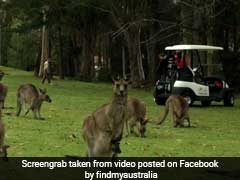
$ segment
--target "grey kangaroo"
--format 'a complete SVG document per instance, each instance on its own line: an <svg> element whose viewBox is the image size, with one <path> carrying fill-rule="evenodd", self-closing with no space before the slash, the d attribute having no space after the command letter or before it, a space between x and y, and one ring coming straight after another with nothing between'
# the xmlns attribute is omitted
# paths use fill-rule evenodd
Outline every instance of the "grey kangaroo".
<svg viewBox="0 0 240 180"><path fill-rule="evenodd" d="M0 108L0 158L4 158L2 159L7 160L7 148L9 147L8 145L4 145L5 132L5 128L4 124L2 120L2 111Z"/></svg>
<svg viewBox="0 0 240 180"><path fill-rule="evenodd" d="M27 110L25 114L25 116L27 115L30 110L32 110L35 119L43 119L40 114L41 104L42 106L43 101L50 102L48 103L52 102L45 89L43 90L39 88L39 92L37 89L34 85L30 84L24 84L19 87L17 91L17 109L16 116L19 116L21 112L23 104L29 104L30 106Z"/></svg>
<svg viewBox="0 0 240 180"><path fill-rule="evenodd" d="M135 98L128 98L128 116L126 122L126 127L127 135L129 135L128 125L130 128L130 133L138 136L138 132L137 134L134 130L135 126L136 127L141 137L145 137L146 127L147 122L148 124L148 120L145 118L146 114L146 107L145 103Z"/></svg>
<svg viewBox="0 0 240 180"><path fill-rule="evenodd" d="M121 152L120 147L120 142L122 138L124 124L126 120L127 116L127 106L128 84L128 79L118 79L120 78L114 80L113 91L113 96L112 101L108 103L103 105L85 119L83 126L83 137L88 147L88 157L115 157Z"/></svg>
<svg viewBox="0 0 240 180"><path fill-rule="evenodd" d="M8 88L7 86L1 83L0 84L0 108L4 108L6 96L7 96Z"/></svg>
<svg viewBox="0 0 240 180"><path fill-rule="evenodd" d="M187 120L188 124L188 127L190 127L190 119L188 111L189 110L189 106L186 99L183 97L179 95L170 95L166 102L165 111L163 116L159 122L158 123L158 124L162 124L166 118L169 112L170 111L172 115L173 121L173 127L184 127L184 120Z"/></svg>

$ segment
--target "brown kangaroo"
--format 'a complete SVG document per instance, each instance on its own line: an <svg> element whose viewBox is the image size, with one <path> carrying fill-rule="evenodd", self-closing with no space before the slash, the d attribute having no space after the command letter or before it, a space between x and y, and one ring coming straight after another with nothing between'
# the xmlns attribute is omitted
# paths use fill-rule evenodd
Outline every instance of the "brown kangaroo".
<svg viewBox="0 0 240 180"><path fill-rule="evenodd" d="M120 79L118 78L114 80L113 91L113 96L112 101L108 103L103 105L90 115L85 120L83 124L83 136L84 140L87 144L88 148L88 157L115 157L121 152L120 147L120 142L122 138L124 123L127 117L127 106L128 84L128 79Z"/></svg>
<svg viewBox="0 0 240 180"><path fill-rule="evenodd" d="M8 89L9 88L1 83L0 84L0 108L4 108L5 100L7 95Z"/></svg>
<svg viewBox="0 0 240 180"><path fill-rule="evenodd" d="M189 107L189 105L186 99L179 95L172 95L167 99L166 103L164 115L160 121L159 120L158 124L162 124L166 118L168 114L168 113L170 109L173 119L173 126L176 127L184 127L184 120L186 119L188 122L188 127L190 127L190 118L188 113Z"/></svg>
<svg viewBox="0 0 240 180"><path fill-rule="evenodd" d="M4 145L5 132L5 128L4 124L2 120L2 111L0 108L0 157L4 159L5 160L7 160L7 148L10 146Z"/></svg>
<svg viewBox="0 0 240 180"><path fill-rule="evenodd" d="M34 85L30 84L24 84L19 87L17 91L17 109L16 116L19 116L21 112L22 108L22 106L25 102L25 104L29 104L30 106L26 112L25 115L26 116L31 109L33 111L34 119L43 119L40 114L41 104L42 106L43 101L49 102L50 103L52 101L48 95L47 96L46 90L43 90L39 88L39 92L37 89Z"/></svg>
<svg viewBox="0 0 240 180"><path fill-rule="evenodd" d="M133 133L138 136L138 134L134 131L134 127L137 127L139 133L141 137L145 137L146 127L146 125L148 121L149 120L145 119L146 113L146 105L141 101L135 98L129 98L128 101L128 115L126 123L126 127L127 135L129 135L129 131L128 126L130 127L130 133L133 134Z"/></svg>

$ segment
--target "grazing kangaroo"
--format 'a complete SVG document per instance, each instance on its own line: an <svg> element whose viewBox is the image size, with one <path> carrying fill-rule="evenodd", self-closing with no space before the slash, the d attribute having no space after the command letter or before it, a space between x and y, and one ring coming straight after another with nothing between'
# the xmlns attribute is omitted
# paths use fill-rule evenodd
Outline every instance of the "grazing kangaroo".
<svg viewBox="0 0 240 180"><path fill-rule="evenodd" d="M183 96L176 95L172 95L167 99L166 103L165 110L163 117L158 123L158 124L162 124L166 118L168 114L168 113L170 109L173 119L173 126L176 127L184 127L184 120L186 119L188 122L188 127L190 127L190 118L188 112L189 106L187 100L182 97Z"/></svg>
<svg viewBox="0 0 240 180"><path fill-rule="evenodd" d="M127 117L127 106L128 84L128 79L118 79L120 78L114 80L113 91L113 97L111 102L103 105L85 119L83 126L83 136L84 140L87 144L88 148L88 157L115 157L121 152L120 147L120 142L122 138L124 123Z"/></svg>
<svg viewBox="0 0 240 180"><path fill-rule="evenodd" d="M4 108L4 105L8 90L8 87L4 85L1 83L0 84L0 108Z"/></svg>
<svg viewBox="0 0 240 180"><path fill-rule="evenodd" d="M46 94L46 90L43 90L39 88L39 92L37 89L34 85L30 84L24 84L19 87L17 91L17 109L16 116L19 116L21 112L22 108L22 106L25 102L25 104L29 104L30 106L26 112L25 115L26 116L30 110L32 110L34 115L34 118L37 119L43 119L40 114L41 104L42 106L43 101L49 102L50 103L52 101L48 95Z"/></svg>
<svg viewBox="0 0 240 180"><path fill-rule="evenodd" d="M7 160L7 148L10 146L4 145L5 132L5 128L4 124L2 120L2 111L0 108L0 158L2 158L6 160Z"/></svg>
<svg viewBox="0 0 240 180"><path fill-rule="evenodd" d="M128 101L128 116L126 122L126 127L127 135L129 135L129 131L128 126L130 127L130 133L133 134L133 133L138 136L138 134L134 131L134 127L137 127L139 133L141 137L145 137L146 127L146 125L148 121L149 120L145 119L146 113L146 105L141 101L135 98L129 98Z"/></svg>

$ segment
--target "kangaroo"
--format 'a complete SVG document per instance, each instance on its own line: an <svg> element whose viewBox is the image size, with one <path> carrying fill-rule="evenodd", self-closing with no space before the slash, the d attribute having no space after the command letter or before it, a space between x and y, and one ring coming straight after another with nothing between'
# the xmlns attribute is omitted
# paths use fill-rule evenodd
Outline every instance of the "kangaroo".
<svg viewBox="0 0 240 180"><path fill-rule="evenodd" d="M126 126L127 136L129 135L128 125L130 128L130 133L133 134L133 133L138 136L138 134L134 131L134 127L137 127L139 133L141 137L145 137L146 127L146 125L148 121L149 120L145 119L146 113L146 105L142 102L135 98L129 98L128 101L128 115L125 126Z"/></svg>
<svg viewBox="0 0 240 180"><path fill-rule="evenodd" d="M3 110L5 101L7 95L8 89L9 88L1 83L0 84L0 108L2 108Z"/></svg>
<svg viewBox="0 0 240 180"><path fill-rule="evenodd" d="M88 157L112 157L112 158L117 156L117 154L121 153L120 146L120 142L122 138L124 123L127 117L127 106L128 84L128 79L123 79L118 78L114 80L113 91L113 96L112 101L108 103L103 105L90 115L86 118L83 124L83 136L84 140L87 144L88 148Z"/></svg>
<svg viewBox="0 0 240 180"><path fill-rule="evenodd" d="M187 100L182 97L183 96L176 95L172 95L167 99L166 103L165 110L164 114L162 118L158 123L158 124L162 124L166 118L168 114L168 113L170 109L173 119L173 126L176 127L184 127L184 120L186 119L188 122L188 127L190 127L190 118L188 114L189 104L188 106Z"/></svg>
<svg viewBox="0 0 240 180"><path fill-rule="evenodd" d="M5 128L4 124L2 120L2 111L0 108L0 158L4 158L2 159L7 160L7 148L9 148L9 146L5 145L4 144L5 132Z"/></svg>
<svg viewBox="0 0 240 180"><path fill-rule="evenodd" d="M16 116L19 116L21 112L22 108L22 106L25 102L25 104L29 104L30 106L27 110L25 114L25 116L27 115L30 110L32 110L35 119L43 119L40 114L41 104L42 106L43 101L45 101L51 103L52 101L48 95L47 94L46 90L43 90L39 88L39 92L37 89L34 85L30 84L24 84L19 87L17 91L17 109Z"/></svg>

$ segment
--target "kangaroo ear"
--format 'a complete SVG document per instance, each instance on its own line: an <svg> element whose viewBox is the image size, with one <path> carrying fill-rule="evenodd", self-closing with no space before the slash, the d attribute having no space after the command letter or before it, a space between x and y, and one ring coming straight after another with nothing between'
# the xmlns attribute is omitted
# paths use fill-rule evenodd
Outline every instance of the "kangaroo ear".
<svg viewBox="0 0 240 180"><path fill-rule="evenodd" d="M43 93L43 91L40 87L39 89L39 92L42 93Z"/></svg>
<svg viewBox="0 0 240 180"><path fill-rule="evenodd" d="M112 83L116 82L115 81L115 79L112 75L111 80L112 78Z"/></svg>
<svg viewBox="0 0 240 180"><path fill-rule="evenodd" d="M39 88L40 93L45 94L46 93L46 89L45 88L43 89Z"/></svg>
<svg viewBox="0 0 240 180"><path fill-rule="evenodd" d="M149 122L149 121L150 120L146 119L142 122L144 126L145 125Z"/></svg>
<svg viewBox="0 0 240 180"><path fill-rule="evenodd" d="M131 80L130 79L130 74L126 74L128 75L125 75L123 79L129 83L127 84L132 84Z"/></svg>
<svg viewBox="0 0 240 180"><path fill-rule="evenodd" d="M126 81L129 81L130 79L130 74L126 74L124 77L125 82Z"/></svg>
<svg viewBox="0 0 240 180"><path fill-rule="evenodd" d="M119 81L120 79L120 77L117 73L114 77L113 75L112 78L113 84L115 81Z"/></svg>
<svg viewBox="0 0 240 180"><path fill-rule="evenodd" d="M140 121L141 125L145 125L150 121L147 119L143 119L145 120Z"/></svg>

